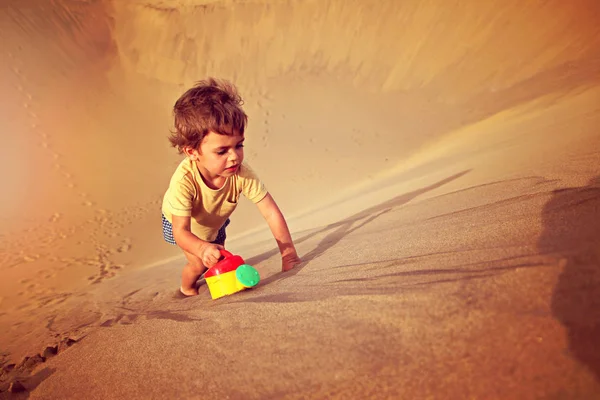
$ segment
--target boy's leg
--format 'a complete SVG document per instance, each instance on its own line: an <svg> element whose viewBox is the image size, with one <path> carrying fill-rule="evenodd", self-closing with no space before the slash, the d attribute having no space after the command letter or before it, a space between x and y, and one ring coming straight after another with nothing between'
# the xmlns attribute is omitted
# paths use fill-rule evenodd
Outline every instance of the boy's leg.
<svg viewBox="0 0 600 400"><path fill-rule="evenodd" d="M180 291L186 296L198 295L198 291L195 285L197 280L207 269L199 258L188 252L182 250L186 256L187 262L182 272L182 277ZM163 231L166 241L172 244L176 244L172 236L172 227L163 214ZM229 225L230 221L228 218L220 229L217 238L211 243L215 243L224 246L226 235L225 229Z"/></svg>
<svg viewBox="0 0 600 400"><path fill-rule="evenodd" d="M198 291L196 287L196 281L207 269L199 258L183 250L187 260L187 264L183 267L182 275L180 291L185 295L189 296L198 295Z"/></svg>

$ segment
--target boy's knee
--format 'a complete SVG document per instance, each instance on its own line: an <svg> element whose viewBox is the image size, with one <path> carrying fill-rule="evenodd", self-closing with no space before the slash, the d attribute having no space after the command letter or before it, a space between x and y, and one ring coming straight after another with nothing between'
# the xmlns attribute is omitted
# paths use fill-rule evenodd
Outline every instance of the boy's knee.
<svg viewBox="0 0 600 400"><path fill-rule="evenodd" d="M188 263L187 265L190 270L199 275L203 273L206 268L203 264L201 260L197 257L185 252L184 252L186 256Z"/></svg>
<svg viewBox="0 0 600 400"><path fill-rule="evenodd" d="M195 273L200 274L204 272L205 268L201 261L198 259L199 260L189 259L188 257L188 260L187 267L192 271Z"/></svg>
<svg viewBox="0 0 600 400"><path fill-rule="evenodd" d="M206 269L206 268L204 265L200 264L193 264L189 263L190 267L193 271L199 275L203 273Z"/></svg>

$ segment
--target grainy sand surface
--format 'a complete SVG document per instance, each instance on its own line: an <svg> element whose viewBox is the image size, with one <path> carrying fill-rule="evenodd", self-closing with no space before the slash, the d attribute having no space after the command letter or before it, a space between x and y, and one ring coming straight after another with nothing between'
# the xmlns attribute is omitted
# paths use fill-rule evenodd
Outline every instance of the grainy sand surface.
<svg viewBox="0 0 600 400"><path fill-rule="evenodd" d="M529 2L512 1L456 2L301 0L78 1L0 0L0 168L3 182L0 203L0 398L209 398L280 399L312 398L495 399L600 399L600 4L592 0ZM173 102L195 81L210 76L226 78L238 85L250 118L245 155L285 213L304 264L281 274L281 260L266 225L250 201L241 203L228 230L227 248L258 268L262 279L257 288L213 301L203 280L198 297L182 299L177 295L183 259L177 249L161 240L160 203L169 178L180 158L167 142Z"/></svg>

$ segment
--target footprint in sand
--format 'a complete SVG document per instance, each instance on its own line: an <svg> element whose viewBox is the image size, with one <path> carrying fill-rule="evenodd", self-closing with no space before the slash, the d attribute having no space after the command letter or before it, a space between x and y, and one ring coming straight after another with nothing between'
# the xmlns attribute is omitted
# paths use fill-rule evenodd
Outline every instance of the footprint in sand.
<svg viewBox="0 0 600 400"><path fill-rule="evenodd" d="M28 262L33 262L39 259L40 257L39 255L35 254L31 255L24 255L23 257L23 261Z"/></svg>
<svg viewBox="0 0 600 400"><path fill-rule="evenodd" d="M122 245L116 250L116 251L120 253L127 252L131 249L131 244L127 243Z"/></svg>
<svg viewBox="0 0 600 400"><path fill-rule="evenodd" d="M90 282L90 284L96 284L101 283L105 279L109 279L115 276L117 271L123 268L123 266L114 264L110 265L103 264L101 267L101 272L97 275L91 276L87 278Z"/></svg>
<svg viewBox="0 0 600 400"><path fill-rule="evenodd" d="M43 275L43 279L48 279L56 276L57 272L53 269L44 269L40 271L39 270L38 275Z"/></svg>
<svg viewBox="0 0 600 400"><path fill-rule="evenodd" d="M108 319L100 324L100 327L110 327L114 325L115 324L115 320L113 319Z"/></svg>
<svg viewBox="0 0 600 400"><path fill-rule="evenodd" d="M57 305L62 303L72 296L72 294L67 292L68 293L55 293L49 294L46 291L45 295L38 300L38 304L41 306Z"/></svg>

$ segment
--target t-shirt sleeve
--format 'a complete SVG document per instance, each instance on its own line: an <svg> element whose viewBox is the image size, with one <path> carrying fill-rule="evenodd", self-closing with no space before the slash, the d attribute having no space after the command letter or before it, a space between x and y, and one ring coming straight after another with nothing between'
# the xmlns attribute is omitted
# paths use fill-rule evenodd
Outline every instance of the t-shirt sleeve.
<svg viewBox="0 0 600 400"><path fill-rule="evenodd" d="M172 215L181 216L192 216L192 208L195 192L193 184L184 178L171 183L166 200L167 205Z"/></svg>
<svg viewBox="0 0 600 400"><path fill-rule="evenodd" d="M265 197L268 193L268 192L265 186L254 171L245 163L243 163L239 174L241 181L242 194L247 198L254 203L257 203Z"/></svg>

